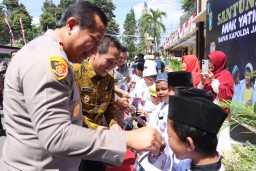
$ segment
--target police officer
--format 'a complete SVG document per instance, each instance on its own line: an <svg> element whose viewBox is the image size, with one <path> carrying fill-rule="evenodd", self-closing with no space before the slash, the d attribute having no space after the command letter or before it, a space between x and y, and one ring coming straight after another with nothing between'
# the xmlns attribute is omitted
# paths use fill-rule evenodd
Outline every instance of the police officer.
<svg viewBox="0 0 256 171"><path fill-rule="evenodd" d="M42 36L30 42L21 49L12 60L7 71L5 88L4 109L7 137L3 147L1 164L0 168L5 171L10 170L50 170L73 171L78 170L78 166L81 158L85 159L96 160L115 165L122 163L126 151L126 147L134 148L136 150L150 150L157 154L161 146L161 135L153 128L127 132L121 131L96 131L81 127L82 122L81 109L81 103L73 72L68 62L82 62L91 53L95 53L97 48L103 37L106 31L107 21L105 14L97 7L85 1L71 5L64 14L59 22L55 30L49 30Z"/></svg>

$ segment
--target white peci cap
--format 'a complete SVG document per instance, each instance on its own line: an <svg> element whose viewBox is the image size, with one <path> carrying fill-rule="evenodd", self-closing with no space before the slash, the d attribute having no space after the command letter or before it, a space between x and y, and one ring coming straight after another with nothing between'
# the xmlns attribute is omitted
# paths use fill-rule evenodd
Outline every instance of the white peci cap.
<svg viewBox="0 0 256 171"><path fill-rule="evenodd" d="M154 67L150 67L143 70L143 77L147 77L157 75L156 68L155 67L153 68Z"/></svg>
<svg viewBox="0 0 256 171"><path fill-rule="evenodd" d="M156 68L156 64L157 65L155 61L153 60L146 60L144 64L144 67L148 68L152 67L150 68Z"/></svg>

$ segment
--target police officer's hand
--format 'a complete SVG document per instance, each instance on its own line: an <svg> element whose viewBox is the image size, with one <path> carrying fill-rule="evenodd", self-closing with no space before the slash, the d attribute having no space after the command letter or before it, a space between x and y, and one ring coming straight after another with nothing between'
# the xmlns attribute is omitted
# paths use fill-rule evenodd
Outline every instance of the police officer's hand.
<svg viewBox="0 0 256 171"><path fill-rule="evenodd" d="M127 147L131 148L137 151L148 151L152 152L153 155L158 155L162 146L164 144L162 140L162 136L158 130L152 127L145 127L131 131L126 131L126 133Z"/></svg>
<svg viewBox="0 0 256 171"><path fill-rule="evenodd" d="M113 124L110 128L110 130L121 131L123 129L117 124Z"/></svg>

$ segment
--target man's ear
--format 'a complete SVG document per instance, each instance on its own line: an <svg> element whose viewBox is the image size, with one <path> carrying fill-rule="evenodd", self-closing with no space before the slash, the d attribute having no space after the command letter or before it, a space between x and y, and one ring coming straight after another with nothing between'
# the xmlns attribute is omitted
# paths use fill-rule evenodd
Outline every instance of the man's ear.
<svg viewBox="0 0 256 171"><path fill-rule="evenodd" d="M195 146L193 139L191 137L187 137L186 139L187 145L187 151L192 152L193 150L194 152Z"/></svg>
<svg viewBox="0 0 256 171"><path fill-rule="evenodd" d="M72 17L68 19L66 23L66 27L67 31L70 31L74 29L74 27L78 25L78 20L76 18Z"/></svg>

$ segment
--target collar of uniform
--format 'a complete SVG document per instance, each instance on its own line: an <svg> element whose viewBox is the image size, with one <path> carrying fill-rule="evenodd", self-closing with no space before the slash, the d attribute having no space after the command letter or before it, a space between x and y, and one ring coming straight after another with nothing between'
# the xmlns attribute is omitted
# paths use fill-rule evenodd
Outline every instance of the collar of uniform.
<svg viewBox="0 0 256 171"><path fill-rule="evenodd" d="M60 47L60 43L63 43L62 39L53 31L55 30L49 29L48 29L45 34L45 35L53 38ZM67 56L63 56L63 58L65 58L68 62L69 60ZM62 51L66 54L64 51L64 50Z"/></svg>
<svg viewBox="0 0 256 171"><path fill-rule="evenodd" d="M97 76L97 74L92 67L88 61L84 61L82 64L83 66L84 64L84 66L87 70L88 73L90 73L88 76L90 79L96 76Z"/></svg>
<svg viewBox="0 0 256 171"><path fill-rule="evenodd" d="M55 40L57 41L55 42L59 42L57 43L62 42L63 42L61 38L53 31L55 30L50 29L46 31L48 32L45 33L45 35L50 36Z"/></svg>

